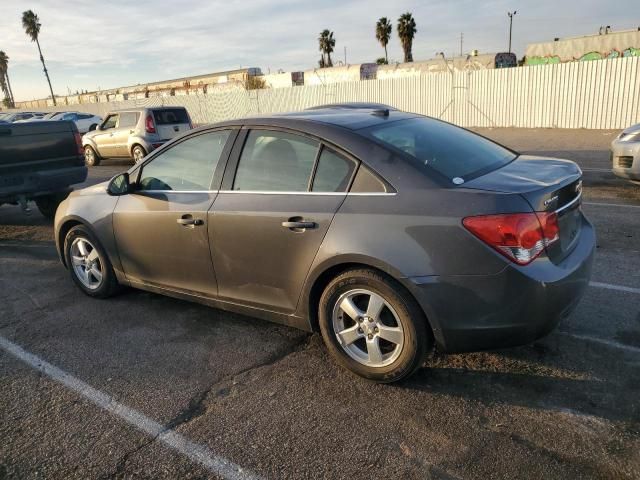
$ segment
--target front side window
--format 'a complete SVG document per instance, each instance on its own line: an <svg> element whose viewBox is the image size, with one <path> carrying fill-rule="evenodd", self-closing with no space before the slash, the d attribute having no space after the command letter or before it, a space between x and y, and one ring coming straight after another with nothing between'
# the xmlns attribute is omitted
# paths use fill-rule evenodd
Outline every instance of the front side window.
<svg viewBox="0 0 640 480"><path fill-rule="evenodd" d="M427 169L432 169L451 180L457 177L465 180L501 167L512 161L517 156L513 152L485 138L453 125L433 119L421 117L392 122L362 130L367 134L385 143L410 155L423 167Z"/></svg>
<svg viewBox="0 0 640 480"><path fill-rule="evenodd" d="M135 112L125 112L120 114L119 123L119 128L125 128L134 127L137 123L139 114Z"/></svg>
<svg viewBox="0 0 640 480"><path fill-rule="evenodd" d="M229 130L205 133L188 139L159 154L149 163L143 166L140 178L139 189L144 191L155 190L197 191L210 189L214 174L230 132Z"/></svg>
<svg viewBox="0 0 640 480"><path fill-rule="evenodd" d="M350 160L328 148L324 147L320 156L314 177L312 191L317 192L345 192L348 188L351 177L356 165L354 161Z"/></svg>
<svg viewBox="0 0 640 480"><path fill-rule="evenodd" d="M303 136L284 132L261 130L251 130L247 137L238 166L233 188L235 190L256 191L291 192L307 192L319 146L318 142Z"/></svg>
<svg viewBox="0 0 640 480"><path fill-rule="evenodd" d="M102 127L103 130L115 128L118 119L118 115L116 114L112 114L114 115L109 115L103 124Z"/></svg>

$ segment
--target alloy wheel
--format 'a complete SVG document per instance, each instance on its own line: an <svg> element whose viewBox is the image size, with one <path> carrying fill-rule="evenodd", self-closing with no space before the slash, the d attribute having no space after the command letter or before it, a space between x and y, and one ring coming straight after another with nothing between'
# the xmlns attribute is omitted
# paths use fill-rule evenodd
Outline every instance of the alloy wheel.
<svg viewBox="0 0 640 480"><path fill-rule="evenodd" d="M90 147L86 147L84 151L85 161L88 165L93 165L95 161L95 154L92 148Z"/></svg>
<svg viewBox="0 0 640 480"><path fill-rule="evenodd" d="M97 250L91 242L85 238L76 238L73 242L70 249L70 255L73 269L76 276L81 283L87 288L91 290L95 290L99 288L103 281L103 265Z"/></svg>
<svg viewBox="0 0 640 480"><path fill-rule="evenodd" d="M366 289L355 289L346 292L339 297L334 307L332 317L333 330L339 343L345 352L354 360L369 367L383 367L391 364L398 358L402 351L404 343L404 330L401 320L393 308L381 295Z"/></svg>

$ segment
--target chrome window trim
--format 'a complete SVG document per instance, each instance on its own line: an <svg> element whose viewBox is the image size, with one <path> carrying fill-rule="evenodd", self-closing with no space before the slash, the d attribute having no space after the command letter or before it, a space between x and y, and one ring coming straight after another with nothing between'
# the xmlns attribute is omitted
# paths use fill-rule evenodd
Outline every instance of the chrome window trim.
<svg viewBox="0 0 640 480"><path fill-rule="evenodd" d="M555 213L559 213L571 207L572 206L581 199L582 193L582 191L580 191L580 192L573 200L555 211Z"/></svg>
<svg viewBox="0 0 640 480"><path fill-rule="evenodd" d="M158 194L166 194L170 193L179 194L191 193L204 194L241 194L264 195L303 195L326 196L395 196L397 192L315 192L303 191L299 192L283 191L254 191L232 190L149 190L139 190L132 193L137 194L151 193Z"/></svg>

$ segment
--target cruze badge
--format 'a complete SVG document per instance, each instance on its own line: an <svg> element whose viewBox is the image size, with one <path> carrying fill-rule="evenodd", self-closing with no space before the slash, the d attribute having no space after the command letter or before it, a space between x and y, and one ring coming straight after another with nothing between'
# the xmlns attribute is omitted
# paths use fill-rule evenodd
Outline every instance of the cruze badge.
<svg viewBox="0 0 640 480"><path fill-rule="evenodd" d="M557 195L555 196L550 198L544 201L544 206L547 207L548 207L555 202L557 202L559 197Z"/></svg>

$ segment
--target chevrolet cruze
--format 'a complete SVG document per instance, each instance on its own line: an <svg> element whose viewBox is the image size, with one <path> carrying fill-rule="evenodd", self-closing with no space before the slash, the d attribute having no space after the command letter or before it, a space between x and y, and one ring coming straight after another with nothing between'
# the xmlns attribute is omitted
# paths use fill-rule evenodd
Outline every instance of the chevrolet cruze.
<svg viewBox="0 0 640 480"><path fill-rule="evenodd" d="M224 122L193 130L170 142L112 181L74 192L59 207L54 225L58 251L75 284L88 295L104 299L125 285L193 301L311 331L320 330L329 352L340 364L359 375L380 382L398 381L415 371L431 351L458 352L522 345L545 335L573 310L589 282L595 243L594 229L581 211L581 170L571 161L521 155L476 134L441 121L375 104L346 104L321 107L301 112Z"/></svg>

